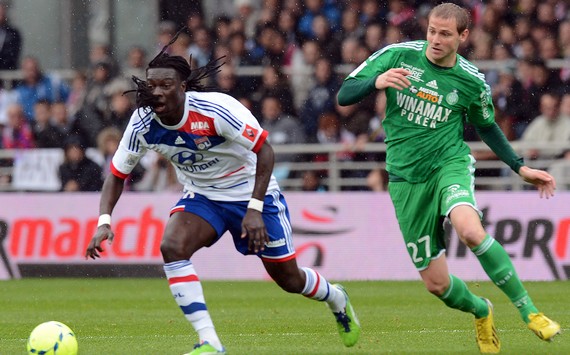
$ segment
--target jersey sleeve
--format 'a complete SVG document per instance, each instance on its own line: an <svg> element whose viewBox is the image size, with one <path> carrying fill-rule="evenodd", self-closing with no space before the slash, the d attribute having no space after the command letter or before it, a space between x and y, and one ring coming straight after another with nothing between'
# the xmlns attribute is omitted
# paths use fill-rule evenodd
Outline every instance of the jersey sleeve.
<svg viewBox="0 0 570 355"><path fill-rule="evenodd" d="M224 109L218 112L218 119L215 120L216 130L218 134L231 141L242 146L247 149L257 153L267 138L268 132L261 127L258 121L249 110L233 97L225 94L219 94L223 95L224 105Z"/></svg>
<svg viewBox="0 0 570 355"><path fill-rule="evenodd" d="M379 75L392 68L392 64L394 56L397 53L389 46L376 52L369 57L348 75L345 80L351 79L364 80L375 78Z"/></svg>
<svg viewBox="0 0 570 355"><path fill-rule="evenodd" d="M480 86L479 93L476 95L469 105L467 111L467 120L472 124L477 127L489 127L495 123L494 107L491 92L490 86L485 83Z"/></svg>
<svg viewBox="0 0 570 355"><path fill-rule="evenodd" d="M149 116L143 117L142 119L136 110L133 114L130 121L125 130L121 140L119 146L112 159L110 169L112 174L124 180L132 171L146 152L147 150L143 143L136 133L149 124Z"/></svg>

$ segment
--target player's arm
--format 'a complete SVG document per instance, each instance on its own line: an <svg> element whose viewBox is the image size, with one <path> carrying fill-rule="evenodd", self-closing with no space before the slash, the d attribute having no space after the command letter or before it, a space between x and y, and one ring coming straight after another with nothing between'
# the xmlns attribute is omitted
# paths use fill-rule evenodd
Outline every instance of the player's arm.
<svg viewBox="0 0 570 355"><path fill-rule="evenodd" d="M476 130L483 142L487 144L495 154L513 170L522 177L525 182L530 183L537 187L541 198L544 197L548 198L552 196L556 187L555 180L550 174L545 171L530 168L524 165L524 159L518 156L497 124L493 123L492 125L484 127L475 126Z"/></svg>
<svg viewBox="0 0 570 355"><path fill-rule="evenodd" d="M122 193L124 185L124 179L111 174L109 174L105 180L103 185L100 202L100 216L97 229L95 234L92 238L86 250L85 257L94 259L100 257L99 253L104 251L101 244L104 240L108 240L109 243L113 242L114 234L111 229L110 222L110 217L112 212Z"/></svg>
<svg viewBox="0 0 570 355"><path fill-rule="evenodd" d="M249 248L256 253L261 250L264 250L265 243L269 241L269 238L262 217L263 203L268 185L270 181L274 165L274 153L273 149L269 143L265 141L256 152L257 156L257 160L255 181L251 199L248 205L247 211L242 224L242 238L249 237Z"/></svg>
<svg viewBox="0 0 570 355"><path fill-rule="evenodd" d="M100 211L97 229L90 242L86 250L85 257L94 259L100 257L99 253L104 251L101 244L106 239L110 244L113 240L114 234L111 229L111 214L123 191L125 180L137 164L146 151L136 139L136 135L134 127L140 120L133 114L131 121L125 130L117 151L116 151L110 164L111 173L107 176L103 184L100 201L99 212Z"/></svg>

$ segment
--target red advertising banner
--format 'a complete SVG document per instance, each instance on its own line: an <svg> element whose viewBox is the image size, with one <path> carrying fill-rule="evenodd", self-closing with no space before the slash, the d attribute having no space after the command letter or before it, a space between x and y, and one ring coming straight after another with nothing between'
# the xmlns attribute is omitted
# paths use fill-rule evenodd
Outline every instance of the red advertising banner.
<svg viewBox="0 0 570 355"><path fill-rule="evenodd" d="M113 214L114 244L106 245L101 260L85 260L84 251L97 225L99 194L78 194L22 193L1 195L0 224L0 279L42 275L46 276L143 276L162 275L160 242L170 209L181 196L173 193L160 194L127 193L122 196ZM418 274L413 266L401 236L389 196L385 193L288 193L286 196L290 210L299 264L313 267L332 280L403 280L418 279ZM539 199L537 192L482 192L477 194L479 207L484 213L483 221L488 232L502 243L512 258L520 277L525 280L545 280L568 279L570 274L570 193L558 193L552 200ZM243 279L251 280L266 279L267 275L257 257L240 255L234 248L231 237L225 235L215 246L198 251L192 260L201 278L214 280ZM487 279L475 256L462 244L448 226L448 258L452 272L465 280L483 280Z"/></svg>

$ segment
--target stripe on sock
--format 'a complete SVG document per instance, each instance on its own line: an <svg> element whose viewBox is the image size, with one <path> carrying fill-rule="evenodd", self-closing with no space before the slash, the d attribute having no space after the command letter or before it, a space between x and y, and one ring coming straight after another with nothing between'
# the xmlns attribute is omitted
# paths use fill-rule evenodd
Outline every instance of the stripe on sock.
<svg viewBox="0 0 570 355"><path fill-rule="evenodd" d="M197 302L187 305L183 306L181 305L180 307L184 314L187 315L200 311L207 311L207 306L203 303L195 303Z"/></svg>
<svg viewBox="0 0 570 355"><path fill-rule="evenodd" d="M178 277L173 277L168 279L169 285L173 285L179 283L190 282L194 282L199 281L199 279L197 275L193 274L191 275L184 276Z"/></svg>

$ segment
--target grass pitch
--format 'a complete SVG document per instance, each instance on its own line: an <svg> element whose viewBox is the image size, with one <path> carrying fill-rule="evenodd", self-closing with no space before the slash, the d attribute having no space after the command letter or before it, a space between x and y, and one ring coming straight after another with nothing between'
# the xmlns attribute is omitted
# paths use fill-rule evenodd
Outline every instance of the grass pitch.
<svg viewBox="0 0 570 355"><path fill-rule="evenodd" d="M420 282L344 282L363 328L360 342L352 348L344 348L337 334L333 316L325 305L297 295L286 294L271 282L203 282L207 304L219 334L229 354L434 354L479 354L474 339L473 316L446 308L442 302L427 293ZM25 354L27 336L36 325L48 320L57 320L65 323L75 331L79 345L79 354L181 354L190 351L197 339L192 329L173 300L165 279L25 279L0 282L0 355ZM495 307L495 321L501 338L503 354L570 354L570 342L566 334L570 320L570 283L563 282L525 283L533 299L543 312L560 323L564 332L551 343L543 342L527 329L514 308L503 294L490 283L468 283L469 287L476 293L491 299Z"/></svg>

